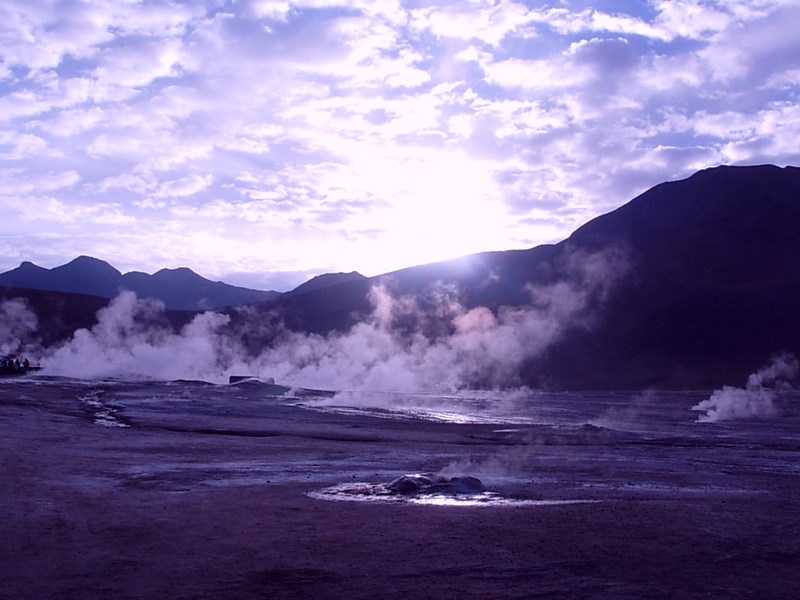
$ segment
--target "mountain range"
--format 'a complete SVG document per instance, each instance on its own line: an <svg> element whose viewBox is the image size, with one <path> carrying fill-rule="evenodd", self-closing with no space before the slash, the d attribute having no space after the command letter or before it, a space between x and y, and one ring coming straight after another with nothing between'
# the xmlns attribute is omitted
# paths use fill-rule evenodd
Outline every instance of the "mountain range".
<svg viewBox="0 0 800 600"><path fill-rule="evenodd" d="M198 275L188 268L162 269L152 275L140 272L122 273L106 262L92 257L81 256L66 264L52 269L43 268L27 261L10 271L0 274L0 285L46 291L65 292L98 296L102 298L114 298L123 290L134 291L139 298L154 298L162 301L169 310L207 310L268 300L278 296L280 292L255 290L211 281Z"/></svg>
<svg viewBox="0 0 800 600"><path fill-rule="evenodd" d="M578 390L714 388L725 384L739 385L778 353L800 354L800 235L800 168L763 165L748 167L718 167L701 171L686 179L657 185L614 211L588 222L561 243L520 250L483 253L368 278L352 272L319 276L285 295L273 292L251 300L213 301L231 317L230 328L240 334L254 352L271 344L286 329L323 335L347 330L357 323L373 317L372 290L379 286L396 298L413 298L416 310L406 312L392 324L400 331L435 338L454 334L452 315L442 310L442 296L466 311L484 306L499 319L517 309L571 315L545 347L533 349L537 342L532 337L530 356L522 362L507 384ZM158 281L172 281L180 273L193 281L191 270L162 271L153 276L121 274L108 264L87 282L78 268L62 280L58 293L26 290L44 270L25 262L15 272L29 277L25 286L0 274L0 285L16 286L0 290L0 297L26 296L34 309L39 305L64 314L60 321L53 317L41 327L51 331L42 338L51 341L90 319L87 313L103 301L76 301L70 291L110 297L121 287L152 295ZM168 314L175 327L187 321L192 313L172 311ZM166 306L195 310L207 307L183 300ZM72 267L99 266L83 256ZM154 282L150 289L136 279ZM245 303L246 311L230 306Z"/></svg>

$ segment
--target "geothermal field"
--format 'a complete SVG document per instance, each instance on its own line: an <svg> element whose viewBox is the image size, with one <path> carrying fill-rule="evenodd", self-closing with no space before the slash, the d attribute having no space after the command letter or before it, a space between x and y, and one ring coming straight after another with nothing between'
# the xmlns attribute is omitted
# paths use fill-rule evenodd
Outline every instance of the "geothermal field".
<svg viewBox="0 0 800 600"><path fill-rule="evenodd" d="M783 599L796 598L800 555L800 394L766 388L756 376L746 388L700 392L622 393L462 392L456 395L331 393L287 389L254 379L228 384L180 381L81 380L30 375L0 382L0 447L2 539L0 546L0 597L7 599L105 599L458 598L681 599L736 598Z"/></svg>

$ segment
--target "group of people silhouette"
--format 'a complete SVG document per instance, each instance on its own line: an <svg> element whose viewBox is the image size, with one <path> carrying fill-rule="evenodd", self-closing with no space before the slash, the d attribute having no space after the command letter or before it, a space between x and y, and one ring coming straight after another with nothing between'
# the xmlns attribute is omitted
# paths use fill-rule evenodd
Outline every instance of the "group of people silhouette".
<svg viewBox="0 0 800 600"><path fill-rule="evenodd" d="M6 373L25 372L31 367L30 361L26 358L22 361L17 357L13 355L1 356L0 368L0 372Z"/></svg>

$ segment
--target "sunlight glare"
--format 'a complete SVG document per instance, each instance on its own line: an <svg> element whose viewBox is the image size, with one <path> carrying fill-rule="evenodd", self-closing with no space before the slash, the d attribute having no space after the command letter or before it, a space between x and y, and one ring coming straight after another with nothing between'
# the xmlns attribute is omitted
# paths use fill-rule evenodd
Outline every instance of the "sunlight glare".
<svg viewBox="0 0 800 600"><path fill-rule="evenodd" d="M488 232L498 229L505 219L505 212L492 203L496 187L490 165L473 159L461 152L437 152L423 149L417 155L401 161L389 157L371 158L360 168L370 192L390 205L385 213L374 218L380 221L380 226L387 228L384 247L388 252L403 256L408 265L453 257L504 244L505 240L488 240Z"/></svg>

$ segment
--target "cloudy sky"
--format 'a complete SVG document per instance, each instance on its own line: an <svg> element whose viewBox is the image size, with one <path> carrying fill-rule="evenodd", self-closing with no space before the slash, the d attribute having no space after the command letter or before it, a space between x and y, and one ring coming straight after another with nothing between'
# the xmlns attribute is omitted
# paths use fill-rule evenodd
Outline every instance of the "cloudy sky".
<svg viewBox="0 0 800 600"><path fill-rule="evenodd" d="M409 0L2 0L0 20L0 272L16 267L24 259L52 268L83 253L102 258L123 271L188 266L204 276L240 285L285 290L320 272L358 270L367 276L477 251L522 248L560 240L589 219L617 207L653 185L717 164L800 164L800 34L800 0L468 0L436 2Z"/></svg>

